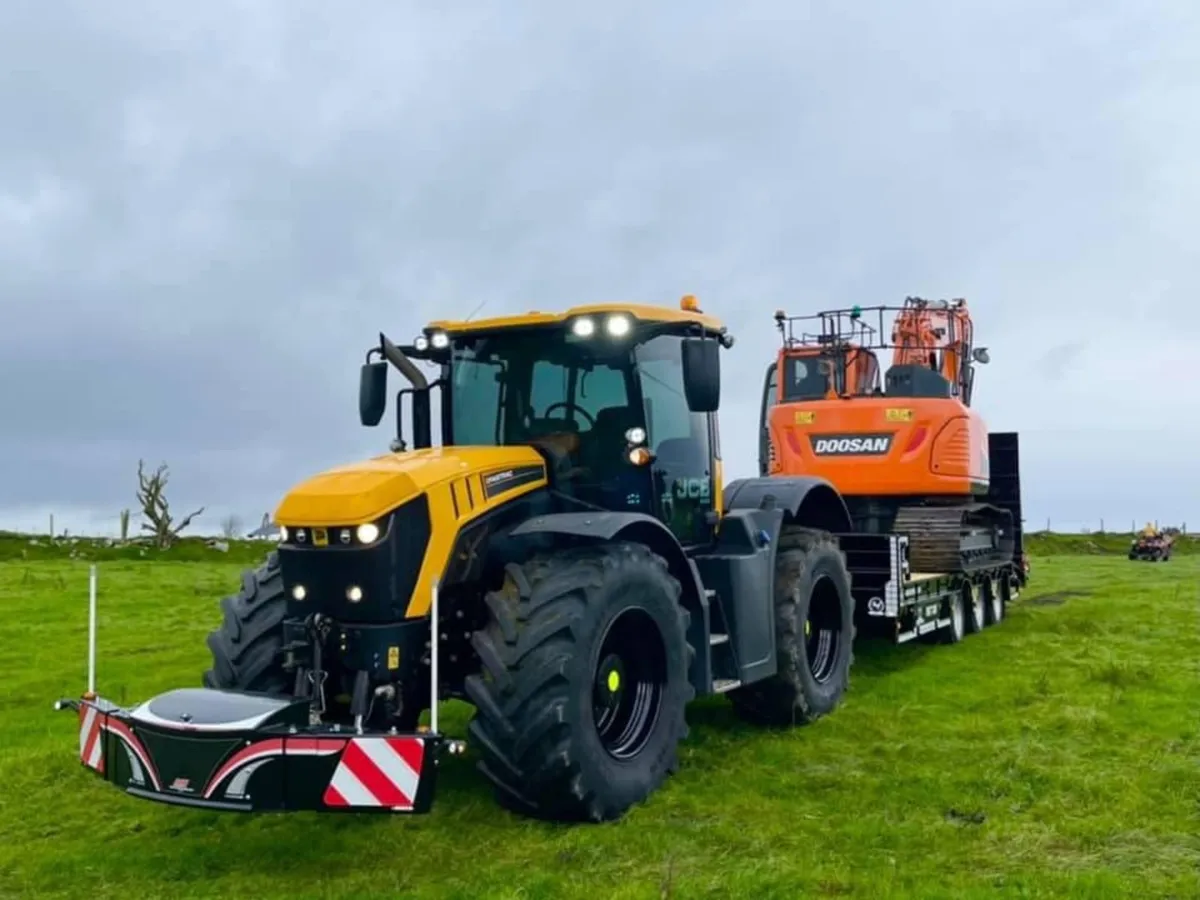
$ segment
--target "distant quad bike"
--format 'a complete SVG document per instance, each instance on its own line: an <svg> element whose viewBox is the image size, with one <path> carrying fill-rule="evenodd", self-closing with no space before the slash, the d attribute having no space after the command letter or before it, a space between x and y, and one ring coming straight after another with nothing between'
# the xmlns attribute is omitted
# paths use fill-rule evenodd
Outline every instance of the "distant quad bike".
<svg viewBox="0 0 1200 900"><path fill-rule="evenodd" d="M1170 560L1174 540L1174 536L1161 532L1144 532L1132 540L1128 556L1129 560L1152 561L1159 561L1164 562Z"/></svg>

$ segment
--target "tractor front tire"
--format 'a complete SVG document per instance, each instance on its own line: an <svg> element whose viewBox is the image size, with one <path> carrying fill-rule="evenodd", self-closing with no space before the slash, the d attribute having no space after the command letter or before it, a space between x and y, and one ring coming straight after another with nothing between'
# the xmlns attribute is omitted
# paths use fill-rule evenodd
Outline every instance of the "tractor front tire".
<svg viewBox="0 0 1200 900"><path fill-rule="evenodd" d="M766 679L736 689L728 694L736 714L756 725L782 727L806 724L835 710L848 687L853 654L855 604L846 560L834 537L824 532L787 525L779 537L774 590L778 673Z"/></svg>
<svg viewBox="0 0 1200 900"><path fill-rule="evenodd" d="M220 627L209 634L206 641L212 657L212 666L203 675L204 687L284 695L291 692L291 682L283 668L282 652L283 640L282 624L287 605L277 552L272 552L261 567L243 573L241 591L220 601L223 618Z"/></svg>
<svg viewBox="0 0 1200 900"><path fill-rule="evenodd" d="M479 770L492 783L499 803L509 810L542 820L599 822L616 819L651 795L678 766L677 745L688 735L684 709L695 693L687 677L693 653L686 636L689 616L680 604L681 586L663 559L638 543L613 543L565 550L507 566L504 586L486 596L490 622L471 639L481 662L480 672L466 678L465 694L476 710L468 730L468 745L480 754Z"/></svg>

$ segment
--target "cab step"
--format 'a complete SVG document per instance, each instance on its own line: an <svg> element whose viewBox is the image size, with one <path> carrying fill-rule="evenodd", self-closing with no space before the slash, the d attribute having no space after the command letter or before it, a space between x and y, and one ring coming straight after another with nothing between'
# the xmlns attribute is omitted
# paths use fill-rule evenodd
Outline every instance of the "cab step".
<svg viewBox="0 0 1200 900"><path fill-rule="evenodd" d="M714 679L713 685L715 693L725 693L742 686L742 682L737 679Z"/></svg>
<svg viewBox="0 0 1200 900"><path fill-rule="evenodd" d="M728 643L729 641L729 635L725 633L712 633L710 636L710 646L716 646Z"/></svg>

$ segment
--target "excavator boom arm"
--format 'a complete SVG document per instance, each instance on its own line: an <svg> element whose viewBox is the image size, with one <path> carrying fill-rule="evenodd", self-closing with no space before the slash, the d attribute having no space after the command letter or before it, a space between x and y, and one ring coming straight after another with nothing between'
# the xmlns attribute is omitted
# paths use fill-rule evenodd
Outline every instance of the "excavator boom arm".
<svg viewBox="0 0 1200 900"><path fill-rule="evenodd" d="M893 365L918 365L939 371L950 383L958 385L960 394L965 396L969 390L968 379L969 364L973 351L973 324L964 299L933 304L920 298L909 297L896 317L892 335L893 351Z"/></svg>

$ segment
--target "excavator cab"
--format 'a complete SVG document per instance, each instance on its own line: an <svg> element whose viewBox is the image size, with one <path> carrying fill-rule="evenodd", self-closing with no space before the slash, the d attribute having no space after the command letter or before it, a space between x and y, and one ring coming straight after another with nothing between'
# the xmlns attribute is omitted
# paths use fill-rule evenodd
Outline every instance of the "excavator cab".
<svg viewBox="0 0 1200 900"><path fill-rule="evenodd" d="M869 395L881 390L877 357L871 350L850 343L824 348L804 348L781 351L778 361L782 371L781 399L787 402L830 399L847 395Z"/></svg>
<svg viewBox="0 0 1200 900"><path fill-rule="evenodd" d="M797 422L810 421L812 413L803 408L805 404L854 397L880 396L882 392L878 357L869 344L876 331L855 315L853 327L843 330L835 323L821 319L819 332L796 334L786 313L780 309L775 315L777 326L784 338L784 345L767 369L760 412L759 474L766 475L771 471L772 445L767 424L771 410L780 402L796 407L795 418Z"/></svg>

